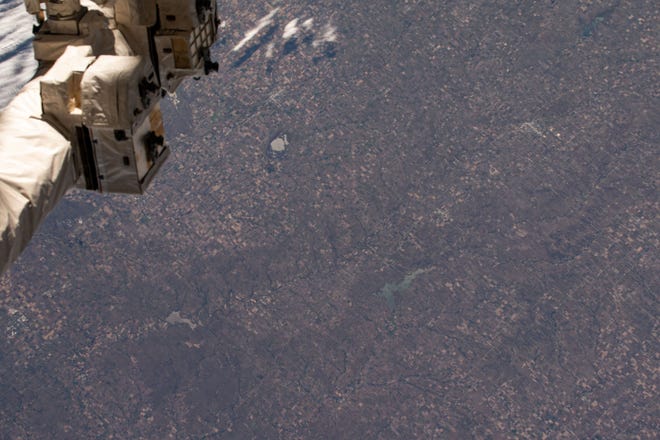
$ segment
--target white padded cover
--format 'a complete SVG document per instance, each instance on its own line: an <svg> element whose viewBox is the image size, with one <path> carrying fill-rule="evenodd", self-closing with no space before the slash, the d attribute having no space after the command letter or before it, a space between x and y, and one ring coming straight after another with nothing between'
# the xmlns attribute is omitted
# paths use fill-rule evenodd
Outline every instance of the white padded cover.
<svg viewBox="0 0 660 440"><path fill-rule="evenodd" d="M45 217L59 201L69 188L73 186L76 179L75 169L71 155L71 145L68 140L46 122L40 119L41 112L40 89L39 78L26 85L20 93L5 109L0 115L0 196L0 273L19 256Z"/></svg>

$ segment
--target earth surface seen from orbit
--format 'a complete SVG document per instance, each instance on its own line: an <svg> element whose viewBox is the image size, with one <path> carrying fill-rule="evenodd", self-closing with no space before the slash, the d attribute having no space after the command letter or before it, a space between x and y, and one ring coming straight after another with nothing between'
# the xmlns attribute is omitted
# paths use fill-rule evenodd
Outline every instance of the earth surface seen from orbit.
<svg viewBox="0 0 660 440"><path fill-rule="evenodd" d="M659 142L658 3L649 0L497 1L227 1L218 4L223 24L212 56L221 64L218 74L186 82L162 103L172 155L143 197L103 195L72 190L49 216L19 260L0 279L0 439L466 439L470 438L651 439L658 434L658 146ZM34 72L30 43L31 20L17 0L0 0L2 106ZM266 16L270 21L252 40L241 45L242 38ZM295 38L284 38L294 19L300 30Z"/></svg>

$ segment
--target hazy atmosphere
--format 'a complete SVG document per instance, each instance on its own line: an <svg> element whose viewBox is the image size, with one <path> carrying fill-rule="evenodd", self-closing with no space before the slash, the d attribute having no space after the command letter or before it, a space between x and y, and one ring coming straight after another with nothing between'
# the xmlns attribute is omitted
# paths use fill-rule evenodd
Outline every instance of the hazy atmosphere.
<svg viewBox="0 0 660 440"><path fill-rule="evenodd" d="M655 438L658 431L658 145L659 141L658 6L653 0L551 1L231 1L219 2L220 40L212 50L220 72L185 84L162 102L172 155L144 196L101 195L72 190L48 218L18 261L0 279L0 438L235 439ZM29 41L32 23L19 0L0 0L0 72L3 82L0 108L33 71Z"/></svg>

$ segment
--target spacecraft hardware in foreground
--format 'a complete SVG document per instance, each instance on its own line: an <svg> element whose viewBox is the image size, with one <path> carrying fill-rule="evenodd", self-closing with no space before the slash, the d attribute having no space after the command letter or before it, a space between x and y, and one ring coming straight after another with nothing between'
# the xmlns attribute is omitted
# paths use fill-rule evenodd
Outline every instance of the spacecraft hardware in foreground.
<svg viewBox="0 0 660 440"><path fill-rule="evenodd" d="M169 154L159 103L166 92L173 92L186 77L197 77L218 70L218 64L211 60L210 49L217 38L218 20L215 0L49 0L24 0L27 12L36 15L34 54L40 65L37 75L0 114L0 274L21 253L44 218L70 188L75 187L94 191L142 194Z"/></svg>

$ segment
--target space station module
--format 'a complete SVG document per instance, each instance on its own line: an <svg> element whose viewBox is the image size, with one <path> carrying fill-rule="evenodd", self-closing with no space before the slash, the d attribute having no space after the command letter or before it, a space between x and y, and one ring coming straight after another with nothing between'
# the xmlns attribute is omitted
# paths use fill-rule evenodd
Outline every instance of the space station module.
<svg viewBox="0 0 660 440"><path fill-rule="evenodd" d="M70 187L102 192L143 194L169 154L159 102L169 93L173 93L185 78L202 76L218 69L218 64L211 59L211 47L216 40L219 22L215 0L24 0L26 11L36 17L33 44L35 58L39 61L39 73L0 114L0 273L19 255L43 219Z"/></svg>
<svg viewBox="0 0 660 440"><path fill-rule="evenodd" d="M207 1L153 0L121 0L93 3L91 8L81 4L80 0L55 0L44 3L46 18L38 28L34 39L34 52L38 62L55 64L40 80L43 118L61 130L72 143L76 169L80 172L79 187L104 192L143 193L170 151L164 142L164 132L159 103L162 92L174 92L185 77L207 74L219 66L210 60L210 47L215 42L218 23L215 2ZM29 13L38 10L35 0L25 0ZM39 4L38 17L42 10Z"/></svg>

